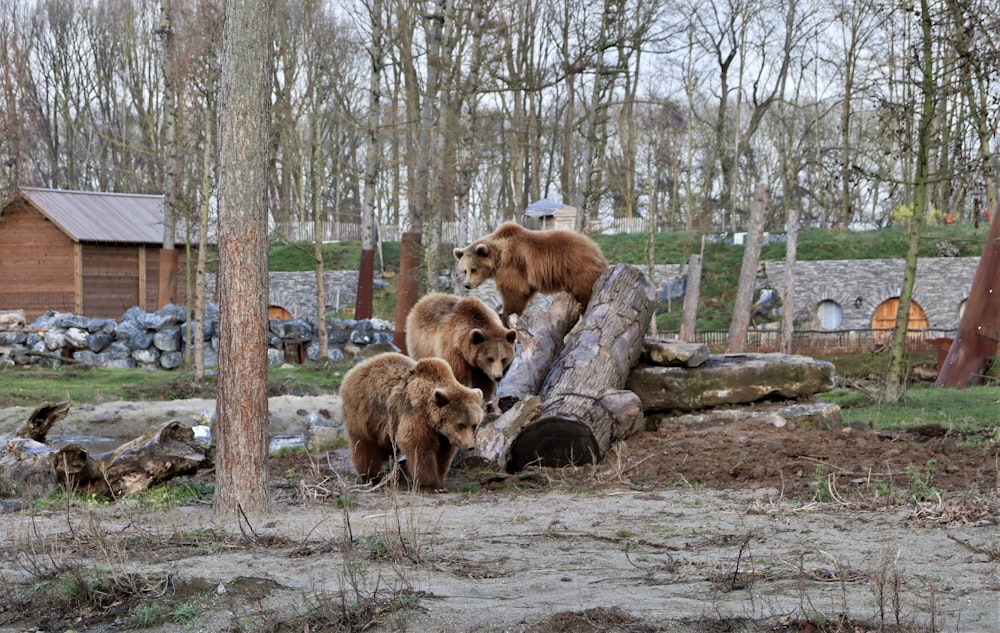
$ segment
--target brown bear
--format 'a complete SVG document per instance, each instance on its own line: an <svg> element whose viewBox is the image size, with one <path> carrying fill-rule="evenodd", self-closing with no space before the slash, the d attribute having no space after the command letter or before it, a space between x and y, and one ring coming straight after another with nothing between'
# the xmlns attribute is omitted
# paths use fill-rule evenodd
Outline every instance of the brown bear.
<svg viewBox="0 0 1000 633"><path fill-rule="evenodd" d="M534 292L550 293L567 291L586 309L596 281L609 264L597 245L586 236L568 230L528 230L513 222L506 222L492 233L463 248L454 249L454 253L464 271L466 288L475 288L491 277L495 278L496 287L503 304L502 322L508 325L510 314L521 314Z"/></svg>
<svg viewBox="0 0 1000 633"><path fill-rule="evenodd" d="M411 310L406 321L406 344L410 356L415 359L438 357L449 363L457 380L466 386L481 389L485 402L491 402L498 384L513 359L516 330L505 328L496 312L476 297L463 297L442 293L431 293L422 298Z"/></svg>
<svg viewBox="0 0 1000 633"><path fill-rule="evenodd" d="M404 355L392 352L375 355L349 370L341 384L342 411L351 460L357 472L365 482L376 480L380 475L385 461L401 454L406 457L403 467L413 485L420 490L444 491L446 473L458 449L472 450L475 446L475 430L483 418L482 393L458 383L446 361L435 358L416 361Z"/></svg>

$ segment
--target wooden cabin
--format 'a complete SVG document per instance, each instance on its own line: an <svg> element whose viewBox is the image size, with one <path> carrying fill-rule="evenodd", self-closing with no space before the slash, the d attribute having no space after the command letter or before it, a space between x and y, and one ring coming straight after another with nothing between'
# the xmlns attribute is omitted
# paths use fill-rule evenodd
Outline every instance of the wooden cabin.
<svg viewBox="0 0 1000 633"><path fill-rule="evenodd" d="M0 206L0 310L23 309L27 320L31 321L49 310L86 316L119 319L124 312L135 305L150 312L158 308L160 253L163 241L164 195L154 195L87 192L21 187L16 196ZM178 274L175 296L179 304L184 302L183 274ZM178 242L178 271L184 271L184 243Z"/></svg>

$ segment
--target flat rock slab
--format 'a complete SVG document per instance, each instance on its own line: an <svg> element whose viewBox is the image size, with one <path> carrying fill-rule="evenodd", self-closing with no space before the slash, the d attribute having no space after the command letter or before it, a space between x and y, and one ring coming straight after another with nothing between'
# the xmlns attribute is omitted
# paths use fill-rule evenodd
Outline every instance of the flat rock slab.
<svg viewBox="0 0 1000 633"><path fill-rule="evenodd" d="M626 387L638 395L645 413L657 411L689 411L729 404L743 404L776 397L795 399L831 390L834 386L835 370L833 363L817 360L806 356L762 353L747 354L712 355L700 366L691 368L639 365L631 371Z"/></svg>
<svg viewBox="0 0 1000 633"><path fill-rule="evenodd" d="M843 416L839 406L833 403L788 401L784 403L774 403L739 405L713 408L708 410L666 415L651 415L646 417L646 431L656 431L661 422L689 428L702 428L744 422L756 422L773 426L777 428L839 428L843 422Z"/></svg>
<svg viewBox="0 0 1000 633"><path fill-rule="evenodd" d="M643 340L642 360L654 365L667 366L694 367L704 364L710 356L710 351L707 345L699 343L693 343L670 339L648 338Z"/></svg>

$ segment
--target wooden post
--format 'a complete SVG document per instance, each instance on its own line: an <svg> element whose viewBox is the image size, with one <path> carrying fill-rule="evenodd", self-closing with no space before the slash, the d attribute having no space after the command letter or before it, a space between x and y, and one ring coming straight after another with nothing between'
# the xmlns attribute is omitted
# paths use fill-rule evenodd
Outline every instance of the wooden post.
<svg viewBox="0 0 1000 633"><path fill-rule="evenodd" d="M643 339L656 303L656 289L636 266L617 264L608 268L595 284L595 292L586 311L566 338L562 352L556 360L541 390L541 409L538 417L524 427L511 444L508 470L517 471L532 463L547 466L596 463L613 442L628 436L643 424L642 406L637 396L623 389L631 371L640 358Z"/></svg>

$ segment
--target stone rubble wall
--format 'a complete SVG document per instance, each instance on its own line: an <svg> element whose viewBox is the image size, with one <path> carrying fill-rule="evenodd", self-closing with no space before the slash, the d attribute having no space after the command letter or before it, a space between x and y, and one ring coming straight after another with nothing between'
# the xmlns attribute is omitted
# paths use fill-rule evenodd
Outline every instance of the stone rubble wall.
<svg viewBox="0 0 1000 633"><path fill-rule="evenodd" d="M172 304L153 312L146 312L136 307L130 308L119 321L63 313L49 312L28 325L0 330L0 366L33 365L53 367L65 364L81 364L91 366L139 368L149 370L178 368L183 362L186 349L192 348L193 323L188 324L185 308ZM399 351L392 343L394 333L392 324L379 319L349 320L329 319L326 324L329 360L336 362L384 351ZM284 320L272 319L269 323L267 359L271 366L308 359L315 362L319 359L319 342L315 320L299 319ZM219 321L218 305L208 304L202 329L206 368L218 365Z"/></svg>

